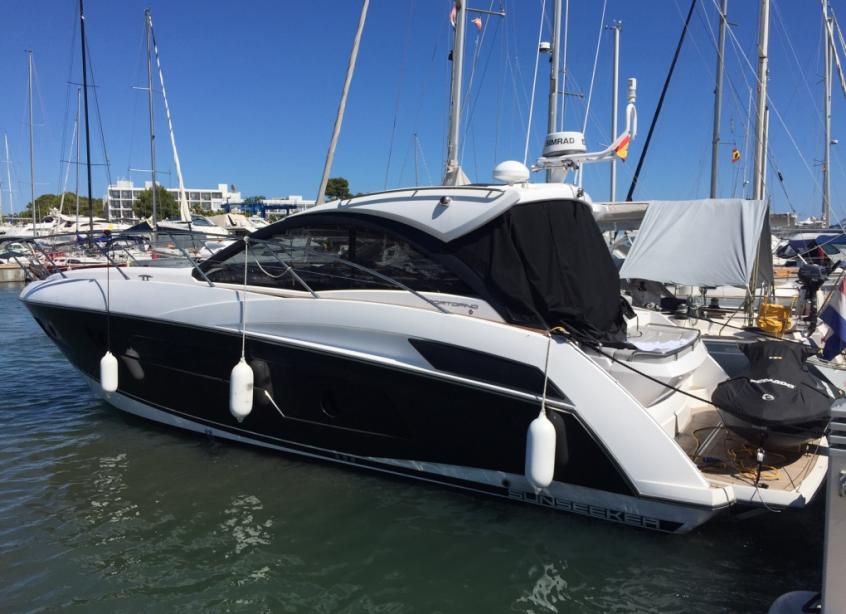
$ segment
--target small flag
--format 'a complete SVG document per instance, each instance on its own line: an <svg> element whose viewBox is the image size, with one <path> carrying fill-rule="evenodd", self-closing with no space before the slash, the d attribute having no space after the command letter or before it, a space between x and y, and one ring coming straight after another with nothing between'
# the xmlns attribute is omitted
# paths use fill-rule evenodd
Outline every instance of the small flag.
<svg viewBox="0 0 846 614"><path fill-rule="evenodd" d="M737 148L733 148L731 154L731 159L732 163L735 163L740 160L741 156L740 152Z"/></svg>
<svg viewBox="0 0 846 614"><path fill-rule="evenodd" d="M451 25L454 30L456 26L457 10L457 4L454 4L452 8L449 16L449 20Z"/></svg>
<svg viewBox="0 0 846 614"><path fill-rule="evenodd" d="M625 161L627 157L628 153L628 146L630 142L631 138L627 135L620 142L615 149L616 154L621 160Z"/></svg>
<svg viewBox="0 0 846 614"><path fill-rule="evenodd" d="M835 357L846 348L846 277L839 284L837 289L832 294L830 301L820 314L820 319L828 325L830 332L826 338L822 356L826 360L830 360Z"/></svg>
<svg viewBox="0 0 846 614"><path fill-rule="evenodd" d="M482 22L481 18L477 17L473 19L472 18L471 23L476 27L479 32L481 32L482 28Z"/></svg>

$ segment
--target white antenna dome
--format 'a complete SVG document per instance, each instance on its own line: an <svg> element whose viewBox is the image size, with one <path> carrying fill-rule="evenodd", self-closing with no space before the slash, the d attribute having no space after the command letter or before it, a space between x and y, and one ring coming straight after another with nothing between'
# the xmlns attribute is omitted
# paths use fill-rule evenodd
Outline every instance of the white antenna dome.
<svg viewBox="0 0 846 614"><path fill-rule="evenodd" d="M522 163L518 161L510 160L499 163L494 169L493 174L494 181L498 183L509 184L523 183L528 182L530 175L529 169Z"/></svg>

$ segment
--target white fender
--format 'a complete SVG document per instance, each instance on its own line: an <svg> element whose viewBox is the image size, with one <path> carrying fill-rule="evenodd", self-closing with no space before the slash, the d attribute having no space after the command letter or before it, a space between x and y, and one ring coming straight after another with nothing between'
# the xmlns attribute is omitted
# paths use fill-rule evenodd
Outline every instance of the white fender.
<svg viewBox="0 0 846 614"><path fill-rule="evenodd" d="M118 387L118 363L116 358L111 352L107 351L101 359L100 364L100 375L101 387L103 391L108 393L115 392Z"/></svg>
<svg viewBox="0 0 846 614"><path fill-rule="evenodd" d="M555 465L556 431L553 424L547 417L545 411L530 423L527 433L525 467L525 474L530 483L538 490L548 487L553 481Z"/></svg>
<svg viewBox="0 0 846 614"><path fill-rule="evenodd" d="M231 372L230 383L230 401L229 405L231 414L240 422L251 413L253 402L254 374L252 369L243 358L234 366Z"/></svg>

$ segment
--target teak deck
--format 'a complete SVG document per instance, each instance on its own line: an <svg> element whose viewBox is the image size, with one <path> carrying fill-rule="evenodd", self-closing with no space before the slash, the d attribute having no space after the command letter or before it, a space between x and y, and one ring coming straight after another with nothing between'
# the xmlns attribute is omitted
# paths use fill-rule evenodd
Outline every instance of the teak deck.
<svg viewBox="0 0 846 614"><path fill-rule="evenodd" d="M727 429L723 424L718 412L711 405L695 409L688 427L676 436L676 440L701 471L712 481L727 484L755 485L758 467L756 456L757 447ZM792 451L766 452L760 478L760 486L769 489L796 490L812 469L817 452L817 445L804 445Z"/></svg>

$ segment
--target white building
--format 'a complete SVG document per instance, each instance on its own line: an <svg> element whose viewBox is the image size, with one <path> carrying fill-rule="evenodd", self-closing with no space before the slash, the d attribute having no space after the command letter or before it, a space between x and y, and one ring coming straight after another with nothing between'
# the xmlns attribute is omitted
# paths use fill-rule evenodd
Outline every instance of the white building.
<svg viewBox="0 0 846 614"><path fill-rule="evenodd" d="M116 184L108 186L105 202L112 219L128 219L136 217L133 211L133 205L143 191L152 188L152 181L146 181L143 187L136 187L132 181L120 179ZM216 188L186 188L185 192L189 207L198 207L205 211L220 210L224 205L230 202L241 202L242 198L240 192L234 191L234 187L227 184L218 184ZM179 203L179 188L166 188L175 198Z"/></svg>

